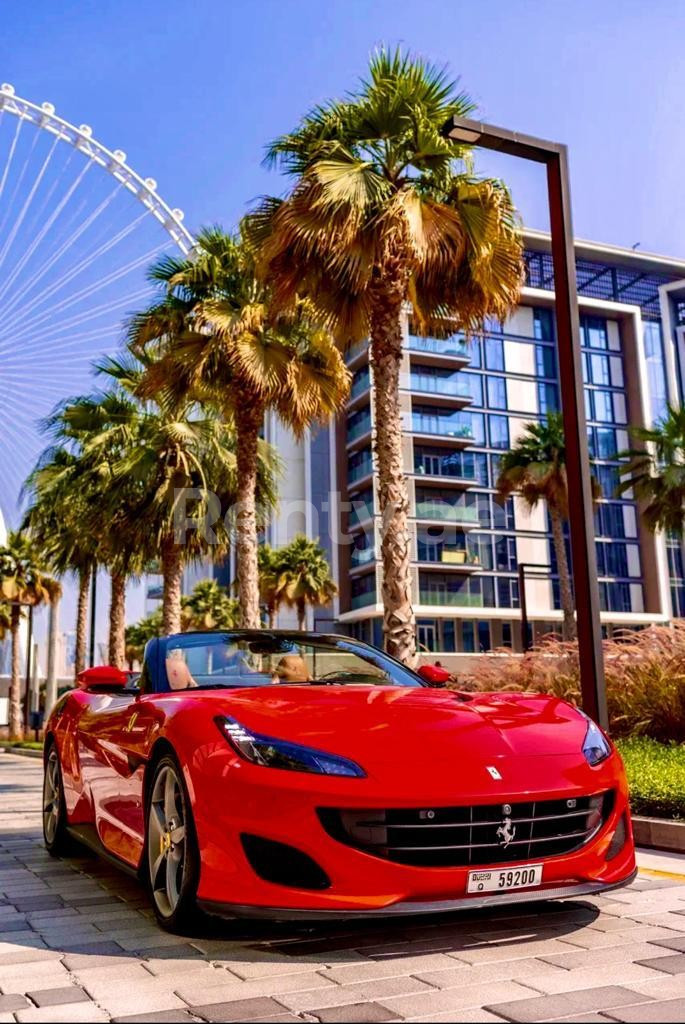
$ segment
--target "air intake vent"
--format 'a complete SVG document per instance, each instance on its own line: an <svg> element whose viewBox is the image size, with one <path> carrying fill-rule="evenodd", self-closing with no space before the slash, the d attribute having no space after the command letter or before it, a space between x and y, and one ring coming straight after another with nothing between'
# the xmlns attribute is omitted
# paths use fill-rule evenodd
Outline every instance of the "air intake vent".
<svg viewBox="0 0 685 1024"><path fill-rule="evenodd" d="M318 809L319 818L329 835L347 845L396 863L423 867L478 866L514 861L532 860L573 852L587 843L597 834L613 808L614 792L609 791L597 795L549 801L414 809L362 810Z"/></svg>
<svg viewBox="0 0 685 1024"><path fill-rule="evenodd" d="M331 881L321 867L308 855L291 846L250 834L241 834L241 840L245 854L251 866L257 875L264 880L275 884L299 889L320 890L330 888Z"/></svg>

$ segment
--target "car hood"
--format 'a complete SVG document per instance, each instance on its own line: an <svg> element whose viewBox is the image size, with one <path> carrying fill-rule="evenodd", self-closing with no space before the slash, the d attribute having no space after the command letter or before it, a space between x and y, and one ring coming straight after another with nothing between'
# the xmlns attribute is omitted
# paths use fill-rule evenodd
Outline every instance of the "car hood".
<svg viewBox="0 0 685 1024"><path fill-rule="evenodd" d="M452 691L421 688L342 686L310 687L277 685L220 695L221 713L231 715L254 732L297 742L351 758L368 768L406 761L408 754L422 755L433 764L442 761L454 762L455 756L477 757L481 764L500 757L580 754L587 723L572 706L556 698L543 695L498 693L490 694L459 694Z"/></svg>

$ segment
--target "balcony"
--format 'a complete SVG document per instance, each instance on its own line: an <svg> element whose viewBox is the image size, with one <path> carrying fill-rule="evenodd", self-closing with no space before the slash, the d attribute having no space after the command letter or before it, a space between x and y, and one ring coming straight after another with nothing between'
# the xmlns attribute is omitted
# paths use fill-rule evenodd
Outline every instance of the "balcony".
<svg viewBox="0 0 685 1024"><path fill-rule="evenodd" d="M350 555L350 568L356 568L368 565L376 560L376 554L374 546L364 549L352 548Z"/></svg>
<svg viewBox="0 0 685 1024"><path fill-rule="evenodd" d="M349 514L348 526L351 530L375 515L373 497L367 498L362 495L358 495L351 499L351 508Z"/></svg>
<svg viewBox="0 0 685 1024"><path fill-rule="evenodd" d="M443 416L436 414L412 413L411 418L411 431L416 434L426 435L437 438L448 438L460 446L466 446L473 443L474 435L468 414L455 413Z"/></svg>
<svg viewBox="0 0 685 1024"><path fill-rule="evenodd" d="M371 432L371 418L370 413L365 416L355 421L353 425L348 425L346 435L346 439L347 445L352 444Z"/></svg>
<svg viewBox="0 0 685 1024"><path fill-rule="evenodd" d="M368 339L362 339L362 340L349 347L345 353L345 361L348 367L359 360L361 356L365 354L368 355L369 343Z"/></svg>
<svg viewBox="0 0 685 1024"><path fill-rule="evenodd" d="M457 482L469 485L478 483L474 463L465 465L460 452L447 453L443 455L436 453L415 452L414 465L414 475L419 477L444 479L449 482Z"/></svg>
<svg viewBox="0 0 685 1024"><path fill-rule="evenodd" d="M453 360L457 360L463 365L470 363L470 355L469 346L463 337L456 335L443 339L409 335L408 346L410 352L418 352L424 355L439 357L439 361L447 360L453 364Z"/></svg>
<svg viewBox="0 0 685 1024"><path fill-rule="evenodd" d="M370 605L376 604L376 594L375 590L352 596L350 600L350 609L353 610Z"/></svg>
<svg viewBox="0 0 685 1024"><path fill-rule="evenodd" d="M466 506L458 505L439 499L431 499L429 500L420 500L416 502L415 518L423 520L437 520L467 527L480 525L477 506Z"/></svg>
<svg viewBox="0 0 685 1024"><path fill-rule="evenodd" d="M367 458L363 459L353 466L348 468L347 480L349 486L360 480L372 474L373 474L373 460L371 454Z"/></svg>
<svg viewBox="0 0 685 1024"><path fill-rule="evenodd" d="M355 374L347 401L348 405L352 404L359 398L368 394L370 387L370 375L368 369L359 376Z"/></svg>
<svg viewBox="0 0 685 1024"><path fill-rule="evenodd" d="M456 374L445 376L413 372L409 376L409 385L412 392L430 395L435 398L448 400L450 404L462 407L471 403L473 399L467 383Z"/></svg>
<svg viewBox="0 0 685 1024"><path fill-rule="evenodd" d="M483 598L481 594L471 594L465 591L433 590L428 590L421 588L419 594L419 604L427 606L441 606L464 607L483 607Z"/></svg>
<svg viewBox="0 0 685 1024"><path fill-rule="evenodd" d="M479 557L471 554L465 550L452 545L424 545L420 543L418 549L418 557L417 562L423 567L431 565L440 568L447 566L463 572L472 573L480 571L481 565Z"/></svg>

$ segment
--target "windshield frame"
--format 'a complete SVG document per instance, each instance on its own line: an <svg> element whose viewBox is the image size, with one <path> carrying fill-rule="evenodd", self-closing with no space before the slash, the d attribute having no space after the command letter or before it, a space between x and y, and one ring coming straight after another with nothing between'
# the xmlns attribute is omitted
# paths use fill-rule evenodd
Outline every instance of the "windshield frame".
<svg viewBox="0 0 685 1024"><path fill-rule="evenodd" d="M212 638L225 638L226 642L268 642L271 637L274 642L282 641L296 645L315 647L337 647L344 653L353 654L388 673L394 682L388 684L368 683L338 685L395 686L402 689L426 687L427 683L415 672L385 652L371 645L344 635L269 629L257 630L207 630L183 633L157 638L149 644L144 658L149 670L149 682L153 682L152 693L194 693L214 691L239 691L250 687L243 684L232 686L224 684L214 685L210 684L175 690L169 685L166 669L167 652L174 649L200 647L212 642ZM322 682L315 681L307 683L284 683L272 685L296 685L300 688L335 685L334 682ZM257 681L255 688L266 688L269 684Z"/></svg>

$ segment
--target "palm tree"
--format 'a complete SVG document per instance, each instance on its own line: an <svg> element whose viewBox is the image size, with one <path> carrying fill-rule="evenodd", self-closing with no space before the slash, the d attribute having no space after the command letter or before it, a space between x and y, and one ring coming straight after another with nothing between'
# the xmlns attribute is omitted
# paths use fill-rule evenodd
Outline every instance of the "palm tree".
<svg viewBox="0 0 685 1024"><path fill-rule="evenodd" d="M238 625L239 613L237 600L230 597L225 588L212 579L199 581L195 586L191 594L183 599L183 624L185 630L209 630L218 629L225 630L234 628Z"/></svg>
<svg viewBox="0 0 685 1024"><path fill-rule="evenodd" d="M375 441L379 480L379 503L384 525L382 541L384 629L386 650L410 665L415 661L415 623L411 600L407 486L403 468L399 383L404 308L410 302L416 330L440 335L481 330L486 316L504 319L517 304L523 276L522 245L509 192L499 180L476 178L470 171L470 150L443 135L443 126L453 115L468 116L475 106L440 69L409 55L381 50L371 58L368 76L348 97L313 108L295 130L270 144L267 160L295 178L293 188L284 200L268 198L247 218L244 231L260 252L259 269L273 284L275 305L288 309L297 296L307 296L342 345L369 337L374 377Z"/></svg>
<svg viewBox="0 0 685 1024"><path fill-rule="evenodd" d="M685 407L669 407L663 419L652 428L634 427L629 432L642 447L619 453L619 457L630 459L629 463L621 472L621 479L616 493L621 494L632 488L638 501L643 502L642 515L648 528L653 532L664 530L682 538L685 527Z"/></svg>
<svg viewBox="0 0 685 1024"><path fill-rule="evenodd" d="M19 629L23 606L34 607L42 603L50 603L59 593L59 584L45 572L44 565L29 537L20 531L9 531L6 546L0 547L0 596L11 605L10 623L11 643L11 675L9 699L9 726L10 738L20 738L22 731Z"/></svg>
<svg viewBox="0 0 685 1024"><path fill-rule="evenodd" d="M160 608L137 622L126 627L125 632L125 646L128 668L132 670L136 662L142 664L145 647L148 641L154 637L161 636L163 631L162 609Z"/></svg>
<svg viewBox="0 0 685 1024"><path fill-rule="evenodd" d="M544 499L548 510L559 577L561 605L563 616L563 637L568 640L576 637L573 596L564 533L564 524L568 519L568 495L565 442L562 413L553 411L544 422L527 424L524 431L510 450L501 455L499 465L499 476L495 485L502 504L513 493L519 494L530 510ZM593 497L599 497L598 483L592 479Z"/></svg>
<svg viewBox="0 0 685 1024"><path fill-rule="evenodd" d="M308 540L305 536L300 534L295 537L291 543L281 550L280 585L283 601L297 609L298 629L305 629L307 606L328 605L337 593L338 589L330 574L330 568L323 549L317 542Z"/></svg>
<svg viewBox="0 0 685 1024"><path fill-rule="evenodd" d="M158 555L163 577L163 626L165 634L181 631L181 586L184 566L193 559L220 554L227 549L229 534L224 518L212 512L230 507L236 499L236 439L234 430L207 407L199 407L193 397L173 397L163 388L155 398L142 403L134 394L152 363L132 360L107 360L98 368L116 382L116 387L99 395L82 397L68 404L61 412L73 433L82 438L83 457L94 462L108 500L103 503L102 514L112 525L111 551L117 551L118 522L128 545L118 553L121 559L129 549L142 565ZM269 446L262 442L257 449L257 493L265 509L275 504L274 464L276 460ZM129 572L132 562L119 562Z"/></svg>
<svg viewBox="0 0 685 1024"><path fill-rule="evenodd" d="M92 575L98 564L99 535L90 528L86 514L86 505L90 501L102 502L101 492L88 495L86 477L78 457L66 448L56 444L45 450L24 486L24 493L28 496L29 506L24 518L23 525L53 573L60 577L71 572L76 576L78 583L74 678L85 668L89 588Z"/></svg>
<svg viewBox="0 0 685 1024"><path fill-rule="evenodd" d="M165 298L131 320L128 340L135 353L152 351L157 355L139 392L146 397L160 393L172 394L175 402L185 395L215 404L226 421L235 424L237 467L236 543L237 587L242 628L259 628L258 526L257 485L259 436L266 412L273 409L298 438L316 421L324 422L343 405L349 389L349 374L329 334L316 325L306 304L295 304L287 317L273 317L269 290L255 278L251 252L241 240L214 227L200 232L194 256L188 260L164 259L151 268L150 277L165 287Z"/></svg>
<svg viewBox="0 0 685 1024"><path fill-rule="evenodd" d="M281 571L283 567L283 549L273 549L269 544L261 544L258 549L259 596L261 606L266 609L267 621L269 628L274 628L276 616L283 599L283 585L281 577Z"/></svg>

